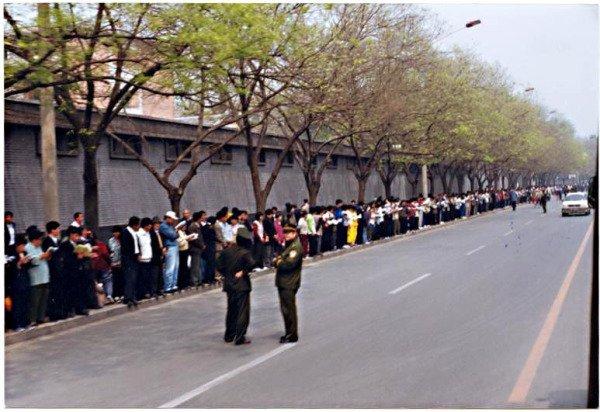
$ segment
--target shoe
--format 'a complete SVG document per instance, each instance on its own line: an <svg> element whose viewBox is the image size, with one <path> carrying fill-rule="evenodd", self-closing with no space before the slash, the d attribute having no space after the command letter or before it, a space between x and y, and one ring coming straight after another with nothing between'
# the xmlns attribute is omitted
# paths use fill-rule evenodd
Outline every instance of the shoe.
<svg viewBox="0 0 600 412"><path fill-rule="evenodd" d="M225 338L223 339L225 343L232 343L234 340L234 338Z"/></svg>
<svg viewBox="0 0 600 412"><path fill-rule="evenodd" d="M296 336L286 335L288 336L281 337L280 342L281 343L294 343L298 341L298 337Z"/></svg>
<svg viewBox="0 0 600 412"><path fill-rule="evenodd" d="M244 345L251 344L251 341L245 338L240 339L242 340L236 340L235 343L236 346L240 345Z"/></svg>
<svg viewBox="0 0 600 412"><path fill-rule="evenodd" d="M130 309L131 309L134 305L133 301L129 301L128 303L127 301L127 308Z"/></svg>

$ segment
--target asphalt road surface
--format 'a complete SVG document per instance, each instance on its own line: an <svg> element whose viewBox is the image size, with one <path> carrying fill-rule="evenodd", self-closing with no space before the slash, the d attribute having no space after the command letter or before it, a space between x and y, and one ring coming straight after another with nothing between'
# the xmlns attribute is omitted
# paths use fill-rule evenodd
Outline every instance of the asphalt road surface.
<svg viewBox="0 0 600 412"><path fill-rule="evenodd" d="M127 314L44 338L9 346L5 353L5 403L11 407L128 407L247 408L258 407L324 408L531 407L585 407L587 392L590 287L592 258L592 239L583 244L593 220L591 216L561 218L558 201L551 201L548 215L530 206L520 206L515 213L508 210L306 266L299 295L300 342L281 346L278 342L283 327L272 274L255 280L249 334L253 344L237 347L222 342L226 298L222 292L214 291Z"/></svg>

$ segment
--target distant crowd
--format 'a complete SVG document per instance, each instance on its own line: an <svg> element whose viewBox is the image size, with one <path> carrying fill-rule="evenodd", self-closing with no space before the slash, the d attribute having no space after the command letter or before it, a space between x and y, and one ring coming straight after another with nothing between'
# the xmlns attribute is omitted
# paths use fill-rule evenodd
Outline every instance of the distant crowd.
<svg viewBox="0 0 600 412"><path fill-rule="evenodd" d="M5 329L21 331L49 321L55 321L78 315L89 315L89 310L120 302L134 308L141 299L159 298L185 289L206 287L221 281L216 269L216 260L220 252L235 243L237 231L242 226L249 230L253 239L251 249L259 271L271 267L274 258L281 252L285 242L283 227L288 223L296 225L305 258L382 239L396 236L505 207L516 208L518 203L546 201L553 193L561 198L568 188L544 188L532 187L527 189L497 190L491 189L458 194L419 197L406 200L378 198L368 203L337 200L333 206L310 206L306 199L300 206L287 203L282 211L276 207L251 215L246 210L224 207L212 216L203 211L184 210L181 216L170 210L161 217L131 217L126 226L114 226L107 242L102 241L85 223L85 215L79 211L73 215L74 220L65 229L59 222L49 221L43 230L30 225L23 233L19 233L13 221L14 217L10 211L5 211Z"/></svg>

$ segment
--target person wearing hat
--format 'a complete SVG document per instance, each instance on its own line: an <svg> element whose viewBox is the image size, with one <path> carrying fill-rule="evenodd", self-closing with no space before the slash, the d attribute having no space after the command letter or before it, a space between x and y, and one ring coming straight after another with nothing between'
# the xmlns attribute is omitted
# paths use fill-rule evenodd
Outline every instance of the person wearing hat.
<svg viewBox="0 0 600 412"><path fill-rule="evenodd" d="M280 343L298 342L298 327L296 303L296 294L300 286L301 280L302 261L303 249L297 234L297 228L293 225L289 224L284 227L285 247L283 251L274 261L274 265L276 268L276 274L275 279L278 290L281 311L284 321L285 329L285 333L280 339Z"/></svg>
<svg viewBox="0 0 600 412"><path fill-rule="evenodd" d="M165 217L159 228L159 232L162 237L163 245L166 249L165 258L163 268L163 285L165 293L173 293L177 288L177 280L179 268L179 246L177 240L179 236L175 227L178 222L177 215L172 211L168 211L165 215Z"/></svg>
<svg viewBox="0 0 600 412"><path fill-rule="evenodd" d="M30 279L30 321L39 324L43 323L45 319L49 291L50 273L48 264L48 260L52 257L52 249L43 253L42 246L42 240L44 233L35 226L31 226L27 228L26 233L29 241L25 247L25 251L31 259L31 265L28 271Z"/></svg>
<svg viewBox="0 0 600 412"><path fill-rule="evenodd" d="M65 309L68 317L72 316L73 312L78 315L88 315L89 313L86 307L85 296L87 277L85 271L85 251L79 249L79 253L76 253L76 248L80 239L82 231L82 227L69 226L66 232L67 238L62 241L57 252L59 259L59 265L65 279L66 290Z"/></svg>
<svg viewBox="0 0 600 412"><path fill-rule="evenodd" d="M228 343L233 342L237 345L247 344L251 343L245 336L249 322L250 310L250 299L251 283L249 274L256 264L250 251L252 244L251 234L244 226L238 229L236 237L236 243L227 248L222 251L217 259L217 268L223 277L223 290L227 295L227 303L226 326L224 337L224 341Z"/></svg>

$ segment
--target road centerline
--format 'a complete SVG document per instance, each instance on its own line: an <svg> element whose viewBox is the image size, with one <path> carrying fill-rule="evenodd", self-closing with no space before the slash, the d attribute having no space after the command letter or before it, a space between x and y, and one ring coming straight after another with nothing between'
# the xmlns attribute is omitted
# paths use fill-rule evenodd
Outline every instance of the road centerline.
<svg viewBox="0 0 600 412"><path fill-rule="evenodd" d="M158 407L161 408L174 408L206 392L216 386L220 384L228 381L248 370L265 362L270 359L287 350L292 348L297 344L293 343L294 344L286 344L279 347L266 354L259 357L250 362L230 371L174 399Z"/></svg>
<svg viewBox="0 0 600 412"><path fill-rule="evenodd" d="M426 273L409 282L389 292L390 295L396 294L405 289L416 283L417 283L431 275L431 273Z"/></svg>
<svg viewBox="0 0 600 412"><path fill-rule="evenodd" d="M471 252L466 253L467 256L469 256L481 250L486 247L486 245L482 245L480 246L475 249L470 251Z"/></svg>
<svg viewBox="0 0 600 412"><path fill-rule="evenodd" d="M557 322L561 309L571 285L588 242L593 230L593 222L592 222L582 240L558 292L556 295L548 314L524 365L508 399L508 403L523 403L526 399L548 344Z"/></svg>

